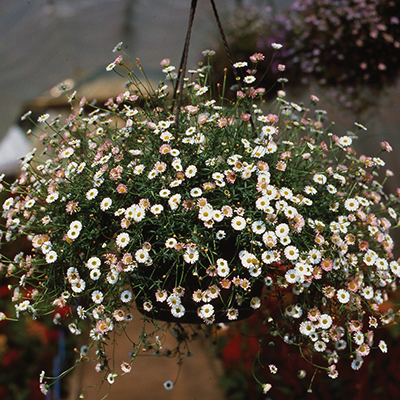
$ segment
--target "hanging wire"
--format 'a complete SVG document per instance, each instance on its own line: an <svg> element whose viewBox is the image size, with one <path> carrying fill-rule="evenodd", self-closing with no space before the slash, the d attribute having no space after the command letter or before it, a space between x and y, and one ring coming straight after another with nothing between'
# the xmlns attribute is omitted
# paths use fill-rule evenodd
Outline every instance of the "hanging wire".
<svg viewBox="0 0 400 400"><path fill-rule="evenodd" d="M179 120L180 110L182 102L182 98L183 88L189 50L190 40L192 28L193 26L194 16L196 9L197 4L197 0L192 0L191 5L190 11L189 22L183 52L180 64L179 71L174 91L173 100L173 106L176 102L176 97L179 85L179 95L176 114L175 123L176 125L179 124Z"/></svg>
<svg viewBox="0 0 400 400"><path fill-rule="evenodd" d="M234 63L233 60L227 41L226 37L224 33L220 19L217 10L214 0L210 0L217 23L221 36L224 46L226 52L234 75L237 80L238 76L236 69L233 67Z"/></svg>
<svg viewBox="0 0 400 400"><path fill-rule="evenodd" d="M197 4L197 0L192 0L191 3L189 21L183 52L181 59L178 75L174 90L173 99L173 106L177 107L175 119L176 127L179 122L180 110L182 102L182 98L185 75L187 64L190 43L190 39L193 25L194 17L196 9ZM240 89L241 88L240 81L236 69L234 68L234 64L227 40L224 32L222 26L214 0L210 0L215 18L217 23L228 59L231 66L232 71L237 81ZM177 103L176 101L177 93L179 87L179 95ZM252 121L249 122L253 125Z"/></svg>

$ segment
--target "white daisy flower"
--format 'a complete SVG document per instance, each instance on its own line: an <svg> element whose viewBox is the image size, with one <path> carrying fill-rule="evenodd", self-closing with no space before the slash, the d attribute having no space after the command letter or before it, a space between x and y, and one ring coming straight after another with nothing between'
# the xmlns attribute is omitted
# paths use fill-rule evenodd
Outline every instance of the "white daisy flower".
<svg viewBox="0 0 400 400"><path fill-rule="evenodd" d="M321 185L326 183L327 179L325 176L326 175L320 174L315 174L313 177L313 181L316 183L321 184Z"/></svg>
<svg viewBox="0 0 400 400"><path fill-rule="evenodd" d="M361 359L363 358L358 356L352 361L351 366L353 370L359 370L361 367L364 361L365 360Z"/></svg>
<svg viewBox="0 0 400 400"><path fill-rule="evenodd" d="M72 229L80 231L82 228L82 223L80 221L76 220L77 221L72 221L69 226L70 229Z"/></svg>
<svg viewBox="0 0 400 400"><path fill-rule="evenodd" d="M361 290L361 294L364 298L368 300L373 298L374 296L374 291L372 287L370 286L366 286Z"/></svg>
<svg viewBox="0 0 400 400"><path fill-rule="evenodd" d="M224 174L223 174L219 172L215 172L212 174L212 178L215 180L219 181L223 181L224 179Z"/></svg>
<svg viewBox="0 0 400 400"><path fill-rule="evenodd" d="M25 203L25 208L30 208L34 205L36 201L33 199L31 199Z"/></svg>
<svg viewBox="0 0 400 400"><path fill-rule="evenodd" d="M302 107L297 104L292 102L292 103L289 104L295 109L295 110L300 112L301 110L302 112ZM309 141L308 143L307 141L307 145L310 145Z"/></svg>
<svg viewBox="0 0 400 400"><path fill-rule="evenodd" d="M93 199L97 196L98 192L99 191L95 188L91 188L93 189L88 190L85 195L88 200L92 200Z"/></svg>
<svg viewBox="0 0 400 400"><path fill-rule="evenodd" d="M252 277L257 277L261 274L262 270L262 268L258 265L254 265L249 268L249 272Z"/></svg>
<svg viewBox="0 0 400 400"><path fill-rule="evenodd" d="M240 68L245 67L249 64L248 63L244 61L245 62L237 62L233 64L234 69L235 68Z"/></svg>
<svg viewBox="0 0 400 400"><path fill-rule="evenodd" d="M250 75L245 77L244 76L243 81L248 84L254 83L253 82L257 79L254 76Z"/></svg>
<svg viewBox="0 0 400 400"><path fill-rule="evenodd" d="M189 127L185 132L186 135L188 136L192 135L196 132L196 128L194 127Z"/></svg>
<svg viewBox="0 0 400 400"><path fill-rule="evenodd" d="M60 154L59 153L60 158L68 158L74 153L74 149L70 147L68 148L67 148L61 151Z"/></svg>
<svg viewBox="0 0 400 400"><path fill-rule="evenodd" d="M114 284L118 281L118 273L115 269L111 269L111 271L107 274L107 278L106 278L109 284L113 285Z"/></svg>
<svg viewBox="0 0 400 400"><path fill-rule="evenodd" d="M270 251L264 251L261 256L262 259L265 264L270 264L277 260L275 258L274 252Z"/></svg>
<svg viewBox="0 0 400 400"><path fill-rule="evenodd" d="M246 228L246 221L243 217L239 216L235 216L232 220L231 223L231 227L232 225L233 229L238 231L242 230Z"/></svg>
<svg viewBox="0 0 400 400"><path fill-rule="evenodd" d="M181 195L178 193L169 198L168 203L171 209L172 210L173 210L177 209L181 201Z"/></svg>
<svg viewBox="0 0 400 400"><path fill-rule="evenodd" d="M193 141L195 144L199 144L203 143L205 139L205 135L199 132L200 133L198 133L194 136Z"/></svg>
<svg viewBox="0 0 400 400"><path fill-rule="evenodd" d="M250 302L250 307L254 309L256 309L260 308L261 304L261 302L260 298L256 297L253 297Z"/></svg>
<svg viewBox="0 0 400 400"><path fill-rule="evenodd" d="M262 221L254 221L251 226L253 233L257 234L261 234L260 235L264 233L266 229L266 226L264 222Z"/></svg>
<svg viewBox="0 0 400 400"><path fill-rule="evenodd" d="M49 263L54 263L57 259L57 253L54 251L53 250L49 251L46 255L46 262Z"/></svg>
<svg viewBox="0 0 400 400"><path fill-rule="evenodd" d="M339 145L343 147L346 147L351 146L352 142L352 141L351 137L347 136L344 136L339 138Z"/></svg>
<svg viewBox="0 0 400 400"><path fill-rule="evenodd" d="M207 92L208 91L208 87L202 87L194 94L197 96L199 96Z"/></svg>
<svg viewBox="0 0 400 400"><path fill-rule="evenodd" d="M243 251L239 253L239 257L243 266L246 268L250 268L252 266L256 263L258 263L258 261L255 256L251 253L247 251Z"/></svg>
<svg viewBox="0 0 400 400"><path fill-rule="evenodd" d="M43 254L47 254L52 248L52 245L50 241L46 241L48 242L44 242L41 247L41 250Z"/></svg>
<svg viewBox="0 0 400 400"><path fill-rule="evenodd" d="M106 211L107 210L111 207L112 203L112 199L108 197L102 200L100 204L100 208L102 211Z"/></svg>
<svg viewBox="0 0 400 400"><path fill-rule="evenodd" d="M139 222L143 220L145 217L145 212L144 208L143 208L139 206L135 206L133 209L133 219L135 222Z"/></svg>
<svg viewBox="0 0 400 400"><path fill-rule="evenodd" d="M358 331L359 332L354 332L353 337L354 342L358 345L360 345L364 343L364 334L362 332Z"/></svg>
<svg viewBox="0 0 400 400"><path fill-rule="evenodd" d="M238 318L238 314L239 314L237 309L233 309L232 307L232 309L228 309L226 314L229 321L230 320L236 320Z"/></svg>
<svg viewBox="0 0 400 400"><path fill-rule="evenodd" d="M107 377L107 380L109 384L113 384L115 381L115 377L118 375L114 373L109 373ZM112 69L116 65L114 64L115 65L111 68L106 70L108 71ZM106 68L109 68L113 63L111 64Z"/></svg>
<svg viewBox="0 0 400 400"><path fill-rule="evenodd" d="M354 198L348 198L345 202L344 207L345 205L346 210L350 212L355 211L357 210L359 206L359 202Z"/></svg>
<svg viewBox="0 0 400 400"><path fill-rule="evenodd" d="M101 273L100 269L96 268L94 268L90 270L90 276L91 280L95 281L99 279L101 275Z"/></svg>
<svg viewBox="0 0 400 400"><path fill-rule="evenodd" d="M172 308L171 309L171 313L174 317L179 318L183 317L185 313L185 309L183 305L181 304L170 307Z"/></svg>
<svg viewBox="0 0 400 400"><path fill-rule="evenodd" d="M398 262L396 261L391 261L389 265L390 265L390 270L391 268L392 273L398 277L400 277L400 266Z"/></svg>
<svg viewBox="0 0 400 400"><path fill-rule="evenodd" d="M167 304L171 307L176 306L181 304L181 298L179 296L172 294L167 299Z"/></svg>
<svg viewBox="0 0 400 400"><path fill-rule="evenodd" d="M37 121L40 123L42 123L46 121L50 116L51 115L47 113L45 114L44 114L40 116L39 116Z"/></svg>
<svg viewBox="0 0 400 400"><path fill-rule="evenodd" d="M11 197L7 199L3 204L3 206L2 206L4 211L8 211L14 203L14 198Z"/></svg>
<svg viewBox="0 0 400 400"><path fill-rule="evenodd" d="M123 248L127 246L130 240L129 234L125 232L123 232L118 235L116 239L116 243L119 248Z"/></svg>
<svg viewBox="0 0 400 400"><path fill-rule="evenodd" d="M311 321L305 320L300 325L299 329L301 334L308 336L315 332L315 329L314 325Z"/></svg>
<svg viewBox="0 0 400 400"><path fill-rule="evenodd" d="M336 296L340 303L344 304L348 303L350 299L350 295L349 292L343 289L339 289L336 294Z"/></svg>
<svg viewBox="0 0 400 400"><path fill-rule="evenodd" d="M377 267L378 271L384 271L388 270L389 266L389 265L388 261L384 258L378 257L375 262L375 266Z"/></svg>
<svg viewBox="0 0 400 400"><path fill-rule="evenodd" d="M313 195L317 193L317 190L314 188L310 186L306 186L304 189L304 191L306 194Z"/></svg>
<svg viewBox="0 0 400 400"><path fill-rule="evenodd" d="M77 282L80 278L78 270L74 267L69 267L66 274L68 280L70 284Z"/></svg>
<svg viewBox="0 0 400 400"><path fill-rule="evenodd" d="M272 185L267 185L265 190L263 191L264 197L265 197L269 200L274 200L276 197L278 193L277 189Z"/></svg>
<svg viewBox="0 0 400 400"><path fill-rule="evenodd" d="M321 261L322 255L322 254L319 250L315 249L311 249L309 252L308 256L308 260L313 264L317 264Z"/></svg>
<svg viewBox="0 0 400 400"><path fill-rule="evenodd" d="M176 187L177 187L181 185L183 181L180 179L175 179L177 180L173 180L169 185L169 187L173 188Z"/></svg>
<svg viewBox="0 0 400 400"><path fill-rule="evenodd" d="M326 344L323 341L319 340L314 343L314 349L318 352L324 352L326 348Z"/></svg>
<svg viewBox="0 0 400 400"><path fill-rule="evenodd" d="M154 169L152 169L148 174L148 176L147 174L148 179L152 180L153 179L158 175L158 172Z"/></svg>
<svg viewBox="0 0 400 400"><path fill-rule="evenodd" d="M147 250L143 249L140 249L135 252L135 259L140 263L145 263L149 260L150 256Z"/></svg>
<svg viewBox="0 0 400 400"><path fill-rule="evenodd" d="M390 216L395 219L397 218L397 214L395 210L391 207L388 207L388 210L387 210Z"/></svg>
<svg viewBox="0 0 400 400"><path fill-rule="evenodd" d="M299 255L299 251L298 250L295 246L291 245L290 245L285 248L284 253L285 257L289 260L295 260L297 259Z"/></svg>
<svg viewBox="0 0 400 400"><path fill-rule="evenodd" d="M255 204L257 209L264 211L265 211L268 206L269 208L270 201L268 197L266 196L264 196L257 199Z"/></svg>
<svg viewBox="0 0 400 400"><path fill-rule="evenodd" d="M59 198L59 194L58 192L54 192L50 194L46 197L46 202L48 203L52 203L58 199Z"/></svg>
<svg viewBox="0 0 400 400"><path fill-rule="evenodd" d="M341 182L342 186L343 185L346 183L346 179L343 175L336 173L333 176L334 179L336 179Z"/></svg>
<svg viewBox="0 0 400 400"><path fill-rule="evenodd" d="M321 314L318 320L319 324L319 328L320 327L327 330L328 329L332 326L332 322L333 322L332 318L330 315L323 313L325 314Z"/></svg>
<svg viewBox="0 0 400 400"><path fill-rule="evenodd" d="M300 276L295 269L291 269L287 271L286 270L285 277L286 281L291 284L300 281Z"/></svg>
<svg viewBox="0 0 400 400"><path fill-rule="evenodd" d="M224 218L225 216L223 212L219 210L213 210L213 220L217 222L221 222Z"/></svg>
<svg viewBox="0 0 400 400"><path fill-rule="evenodd" d="M167 131L163 131L160 136L161 140L163 140L165 142L169 142L174 138L172 134L170 133L172 132Z"/></svg>
<svg viewBox="0 0 400 400"><path fill-rule="evenodd" d="M107 73L108 72L114 69L116 65L113 61L112 63L108 64L106 68ZM113 380L114 381L110 382L108 383L112 383L115 381ZM114 374L110 374L109 376L113 375ZM109 379L108 377L107 380Z"/></svg>
<svg viewBox="0 0 400 400"><path fill-rule="evenodd" d="M76 282L71 285L71 289L76 293L80 293L84 291L86 284L84 280L80 279L80 280Z"/></svg>
<svg viewBox="0 0 400 400"><path fill-rule="evenodd" d="M204 304L204 305L200 307L199 312L200 316L205 319L211 317L214 313L214 306L210 304Z"/></svg>
<svg viewBox="0 0 400 400"><path fill-rule="evenodd" d="M382 159L378 157L374 157L373 160L376 164L380 166L384 166L385 164L385 163Z"/></svg>
<svg viewBox="0 0 400 400"><path fill-rule="evenodd" d="M293 193L291 189L284 187L279 190L280 195L284 197L286 200L290 200L293 196Z"/></svg>
<svg viewBox="0 0 400 400"><path fill-rule="evenodd" d="M367 266L371 266L374 265L375 262L378 257L376 253L374 251L370 250L369 250L364 254L363 261Z"/></svg>
<svg viewBox="0 0 400 400"><path fill-rule="evenodd" d="M279 242L283 245L286 246L290 244L291 242L291 240L289 236L287 236L279 238Z"/></svg>
<svg viewBox="0 0 400 400"><path fill-rule="evenodd" d="M155 215L161 214L162 210L163 212L164 207L160 204L156 204L154 205L150 208L150 212L154 214Z"/></svg>
<svg viewBox="0 0 400 400"><path fill-rule="evenodd" d="M75 240L79 235L81 230L75 229L70 229L67 233L67 237L72 240Z"/></svg>
<svg viewBox="0 0 400 400"><path fill-rule="evenodd" d="M263 234L262 238L263 242L269 247L274 247L277 241L277 240L275 232L271 231L267 231Z"/></svg>
<svg viewBox="0 0 400 400"><path fill-rule="evenodd" d="M94 290L96 291L93 291L91 297L92 297L92 301L97 304L101 304L104 298L104 296L102 292L98 290Z"/></svg>
<svg viewBox="0 0 400 400"><path fill-rule="evenodd" d="M165 243L165 247L168 248L175 248L173 247L177 244L177 240L176 239L172 237L172 238L167 239Z"/></svg>
<svg viewBox="0 0 400 400"><path fill-rule="evenodd" d="M272 134L273 136L276 132L276 128L272 126L270 126L266 125L268 126L263 126L261 130L263 135L268 136L270 138L272 138Z"/></svg>
<svg viewBox="0 0 400 400"><path fill-rule="evenodd" d="M199 211L198 218L202 221L206 222L211 220L213 217L213 210L211 206L209 205L206 206L199 209Z"/></svg>
<svg viewBox="0 0 400 400"><path fill-rule="evenodd" d="M224 239L226 236L226 234L224 230L219 230L218 232L217 230L216 237L219 241L220 240Z"/></svg>
<svg viewBox="0 0 400 400"><path fill-rule="evenodd" d="M187 249L183 256L185 262L190 264L194 264L199 258L199 254L198 250L194 249L195 250Z"/></svg>
<svg viewBox="0 0 400 400"><path fill-rule="evenodd" d="M90 269L99 268L101 264L101 262L99 258L97 257L90 257L86 264L86 267Z"/></svg>
<svg viewBox="0 0 400 400"><path fill-rule="evenodd" d="M191 178L195 176L197 172L197 167L195 165L191 165L187 167L185 171L185 175L187 178Z"/></svg>
<svg viewBox="0 0 400 400"><path fill-rule="evenodd" d="M143 173L145 166L142 164L140 164L136 166L135 167L133 170L133 173L136 175L141 175Z"/></svg>
<svg viewBox="0 0 400 400"><path fill-rule="evenodd" d="M190 195L193 197L200 197L202 194L202 189L197 187L190 189Z"/></svg>
<svg viewBox="0 0 400 400"><path fill-rule="evenodd" d="M278 225L277 225L275 229L276 236L279 238L281 238L286 237L289 233L290 228L289 227L286 223L282 223Z"/></svg>
<svg viewBox="0 0 400 400"><path fill-rule="evenodd" d="M122 302L125 303L129 303L132 299L132 293L128 290L126 290L122 292L120 297Z"/></svg>
<svg viewBox="0 0 400 400"><path fill-rule="evenodd" d="M386 344L385 341L381 340L380 341L378 345L378 346L383 353L387 353L387 351L388 349Z"/></svg>

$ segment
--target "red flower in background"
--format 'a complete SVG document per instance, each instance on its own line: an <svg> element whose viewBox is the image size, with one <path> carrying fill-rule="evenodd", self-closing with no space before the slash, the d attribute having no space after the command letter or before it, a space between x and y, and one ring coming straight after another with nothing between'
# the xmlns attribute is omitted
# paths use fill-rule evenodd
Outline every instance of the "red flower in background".
<svg viewBox="0 0 400 400"><path fill-rule="evenodd" d="M1 362L2 367L6 368L10 368L19 363L20 361L20 351L16 348L10 348L5 354L2 359Z"/></svg>

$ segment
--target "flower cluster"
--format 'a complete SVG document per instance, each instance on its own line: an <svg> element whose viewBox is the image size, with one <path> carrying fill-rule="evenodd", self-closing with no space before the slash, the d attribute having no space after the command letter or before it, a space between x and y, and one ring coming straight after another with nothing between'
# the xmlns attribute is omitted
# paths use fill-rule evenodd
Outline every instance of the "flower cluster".
<svg viewBox="0 0 400 400"><path fill-rule="evenodd" d="M316 79L320 84L341 89L342 101L347 99L349 106L362 106L356 102L365 87L378 91L391 84L398 75L399 70L400 48L399 36L400 32L400 10L398 1L376 0L370 2L362 0L341 0L332 2L328 0L296 0L289 11L282 15L276 29L286 31L284 40L286 51L284 57L289 68L291 78L296 81L296 75L306 79ZM361 100L366 101L369 93Z"/></svg>
<svg viewBox="0 0 400 400"><path fill-rule="evenodd" d="M271 105L263 103L264 89L257 86L256 71L263 54L256 54L235 64L240 79L235 101L228 101L209 84L212 52L208 51L209 64L188 72L180 102L168 96L169 84L163 82L154 90L139 79L120 57L106 68L121 73L126 69L129 79L125 92L107 101L103 107L88 105L85 99L70 101L73 113L64 121L43 114L38 120L46 157L41 159L34 150L23 159L21 176L5 190L10 194L2 205L5 220L4 241L9 243L22 235L30 241L32 250L9 259L3 256L1 268L8 276L17 278L12 292L17 316L28 313L35 317L66 305L72 308L68 328L74 334L80 334L83 319L91 322L90 338L98 349L96 370L105 370L111 384L118 374L107 361L104 344L111 334L132 320L131 310L136 306L147 319L211 324L245 318L256 310L268 313L262 302L262 289L265 284L264 296L278 300L280 313L268 318L269 332L280 336L309 355L318 354L327 360L325 367L332 378L337 376L336 364L340 357L351 354L353 367L358 369L372 348L378 346L373 339L373 329L393 322L396 313L393 309L383 314L379 310L400 275L400 266L393 256L394 243L389 231L399 224L398 195L386 196L375 172L385 163L378 154L392 149L386 141L373 157L356 155L351 143L365 128L357 123L355 131L340 137L331 134L324 126L325 113L321 110L310 111L319 98L312 95L308 106L288 102L282 89ZM135 356L150 339L148 334L140 336L129 361L122 363L122 373L127 373ZM166 78L176 87L175 69L167 59L161 62ZM273 42L274 52L282 46Z"/></svg>

